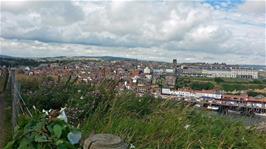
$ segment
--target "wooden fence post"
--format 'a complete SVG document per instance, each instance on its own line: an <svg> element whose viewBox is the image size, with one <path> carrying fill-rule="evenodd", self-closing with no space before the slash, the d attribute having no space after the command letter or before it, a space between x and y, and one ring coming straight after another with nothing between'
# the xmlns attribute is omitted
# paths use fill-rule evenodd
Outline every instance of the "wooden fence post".
<svg viewBox="0 0 266 149"><path fill-rule="evenodd" d="M11 87L12 103L12 127L13 133L14 135L14 130L17 124L17 110L16 106L17 102L16 89L16 82L15 69L11 69L11 80L10 78Z"/></svg>
<svg viewBox="0 0 266 149"><path fill-rule="evenodd" d="M4 70L5 72L4 71L5 75L5 80L4 85L2 91L3 89L3 92L6 90L8 82L9 76L9 72L7 68Z"/></svg>

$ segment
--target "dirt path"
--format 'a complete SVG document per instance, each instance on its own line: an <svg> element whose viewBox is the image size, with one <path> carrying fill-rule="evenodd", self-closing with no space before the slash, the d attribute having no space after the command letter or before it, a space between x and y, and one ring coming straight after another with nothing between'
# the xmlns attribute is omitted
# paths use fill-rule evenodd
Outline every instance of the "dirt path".
<svg viewBox="0 0 266 149"><path fill-rule="evenodd" d="M3 147L4 139L5 132L4 129L5 113L4 115L5 110L4 107L5 109L4 97L3 99L3 94L0 94L0 149L4 148Z"/></svg>

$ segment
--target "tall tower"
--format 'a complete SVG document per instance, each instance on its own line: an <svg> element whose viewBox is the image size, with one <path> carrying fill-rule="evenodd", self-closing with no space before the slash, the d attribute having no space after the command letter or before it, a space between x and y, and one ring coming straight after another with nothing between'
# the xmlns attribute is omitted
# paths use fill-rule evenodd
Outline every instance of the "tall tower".
<svg viewBox="0 0 266 149"><path fill-rule="evenodd" d="M174 72L176 75L177 71L177 59L173 59L173 65L172 63L173 66Z"/></svg>
<svg viewBox="0 0 266 149"><path fill-rule="evenodd" d="M173 59L173 66L177 66L177 59Z"/></svg>

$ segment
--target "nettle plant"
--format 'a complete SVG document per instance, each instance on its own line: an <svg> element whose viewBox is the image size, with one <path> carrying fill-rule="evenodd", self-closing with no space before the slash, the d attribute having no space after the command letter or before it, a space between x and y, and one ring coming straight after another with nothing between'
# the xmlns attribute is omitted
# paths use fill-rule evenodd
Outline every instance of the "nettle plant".
<svg viewBox="0 0 266 149"><path fill-rule="evenodd" d="M33 118L23 117L21 118L19 123L15 130L15 133L13 137L13 140L8 143L5 148L6 149L11 149L15 148L20 149L55 149L69 149L80 148L79 142L81 138L81 134L79 130L75 128L74 128L64 121L52 116L48 116L42 113L38 113L33 116Z"/></svg>

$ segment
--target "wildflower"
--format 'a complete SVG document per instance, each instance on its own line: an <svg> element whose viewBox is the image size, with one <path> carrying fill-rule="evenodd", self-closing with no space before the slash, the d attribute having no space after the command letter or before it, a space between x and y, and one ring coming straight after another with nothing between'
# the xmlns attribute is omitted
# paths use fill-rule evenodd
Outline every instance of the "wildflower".
<svg viewBox="0 0 266 149"><path fill-rule="evenodd" d="M132 144L131 143L129 149L135 149L136 147Z"/></svg>
<svg viewBox="0 0 266 149"><path fill-rule="evenodd" d="M184 127L186 130L191 126L187 124L187 125L184 126Z"/></svg>
<svg viewBox="0 0 266 149"><path fill-rule="evenodd" d="M44 115L49 115L48 112L48 111L43 109L42 112L46 114Z"/></svg>
<svg viewBox="0 0 266 149"><path fill-rule="evenodd" d="M67 123L67 117L65 113L65 108L61 108L60 113L60 115L56 118L63 120Z"/></svg>

